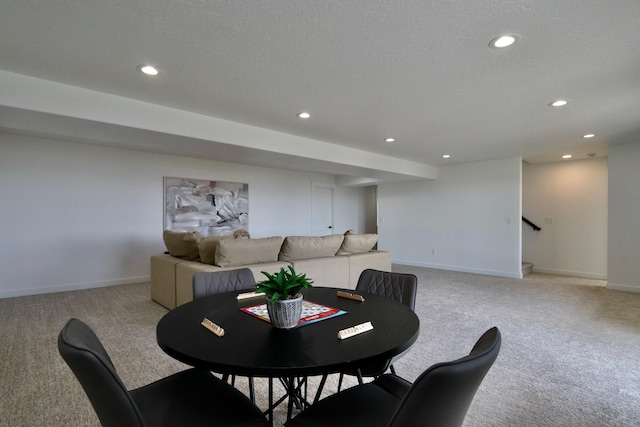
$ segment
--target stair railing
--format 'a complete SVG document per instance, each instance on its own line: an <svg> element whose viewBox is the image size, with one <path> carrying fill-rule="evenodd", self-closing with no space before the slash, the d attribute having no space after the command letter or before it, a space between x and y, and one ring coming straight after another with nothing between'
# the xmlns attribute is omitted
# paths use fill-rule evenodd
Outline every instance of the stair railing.
<svg viewBox="0 0 640 427"><path fill-rule="evenodd" d="M526 223L532 227L534 231L538 231L541 230L541 227L538 226L523 216L522 219L522 221Z"/></svg>

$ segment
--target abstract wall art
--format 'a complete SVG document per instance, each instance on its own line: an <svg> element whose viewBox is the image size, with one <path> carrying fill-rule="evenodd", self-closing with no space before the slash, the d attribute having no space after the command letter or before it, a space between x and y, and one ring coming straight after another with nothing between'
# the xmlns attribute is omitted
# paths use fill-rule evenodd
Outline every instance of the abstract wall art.
<svg viewBox="0 0 640 427"><path fill-rule="evenodd" d="M248 230L249 215L248 210L248 184L172 177L164 177L164 229L176 231L198 231L204 236L229 235L240 229Z"/></svg>

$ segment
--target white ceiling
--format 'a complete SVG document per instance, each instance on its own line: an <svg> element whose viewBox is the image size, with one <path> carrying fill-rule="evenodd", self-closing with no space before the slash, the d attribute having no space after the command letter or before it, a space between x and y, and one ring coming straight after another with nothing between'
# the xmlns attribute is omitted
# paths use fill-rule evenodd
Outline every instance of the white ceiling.
<svg viewBox="0 0 640 427"><path fill-rule="evenodd" d="M447 0L432 1L384 0L318 1L295 0L251 1L239 0L2 0L0 7L0 70L249 125L356 150L430 166L521 156L531 163L558 161L564 153L583 160L590 153L605 157L609 145L640 141L640 0ZM0 87L0 113L12 118L0 122L3 129L21 133L56 133L11 124L18 114L35 114L27 108L17 110ZM517 44L502 50L488 48L489 40L504 34L517 34ZM135 70L142 63L154 64L161 73L151 79ZM61 113L57 130L78 124ZM327 166L326 173L372 174ZM548 107L549 102L565 98L570 104L561 108ZM256 156L267 166L283 166L266 156ZM302 110L313 114L307 121L296 117ZM100 136L83 135L87 142L99 143ZM314 166L320 169L330 164L318 159ZM596 133L595 139L583 140L585 133ZM313 153L299 155L314 161ZM172 152L168 145L156 151ZM383 141L391 135L396 143Z"/></svg>

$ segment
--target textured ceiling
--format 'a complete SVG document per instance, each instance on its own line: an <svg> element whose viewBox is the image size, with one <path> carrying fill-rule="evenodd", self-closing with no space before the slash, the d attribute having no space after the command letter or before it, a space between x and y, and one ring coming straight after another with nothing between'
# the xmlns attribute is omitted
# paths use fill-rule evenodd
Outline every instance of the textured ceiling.
<svg viewBox="0 0 640 427"><path fill-rule="evenodd" d="M0 11L0 70L62 83L393 157L436 166L440 165L519 156L530 162L556 161L567 152L579 159L590 153L606 155L608 145L640 141L640 0L491 1L487 0L415 1L369 0L352 1L72 0L2 0ZM501 34L518 34L516 45L502 50L488 48L488 41ZM148 79L135 70L142 62L157 65L161 75ZM570 101L564 108L551 108L546 104L560 98ZM295 116L299 111L310 111L312 118L304 121ZM595 132L596 137L586 141L581 135ZM396 139L395 143L383 142L388 135Z"/></svg>

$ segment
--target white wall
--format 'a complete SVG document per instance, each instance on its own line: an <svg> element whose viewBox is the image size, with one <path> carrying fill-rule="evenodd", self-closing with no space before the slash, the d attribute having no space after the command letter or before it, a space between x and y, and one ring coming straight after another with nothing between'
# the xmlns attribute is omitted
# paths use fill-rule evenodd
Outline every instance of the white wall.
<svg viewBox="0 0 640 427"><path fill-rule="evenodd" d="M534 271L548 273L602 279L607 279L607 206L608 192L607 187L608 177L607 158L594 158L583 160L537 164L523 163L523 215L543 229L536 232L529 226L523 223L523 260L534 264Z"/></svg>
<svg viewBox="0 0 640 427"><path fill-rule="evenodd" d="M613 289L640 292L640 143L609 147L609 202L608 277L608 287Z"/></svg>
<svg viewBox="0 0 640 427"><path fill-rule="evenodd" d="M437 180L380 185L378 189L378 217L379 249L392 251L394 263L521 278L521 229L520 225L521 209L521 158L514 158L457 165L439 168Z"/></svg>
<svg viewBox="0 0 640 427"><path fill-rule="evenodd" d="M376 196L375 187L351 187L340 189L335 195L335 233L340 234L351 228L358 233L376 233L375 224L376 218L375 211L376 205L375 198ZM349 226L349 224L359 224L358 227Z"/></svg>
<svg viewBox="0 0 640 427"><path fill-rule="evenodd" d="M311 234L311 181L335 182L334 176L280 170L165 155L37 138L0 134L0 234L2 241L0 248L0 297L6 297L135 282L148 280L150 255L165 251L162 239L163 176L175 176L249 183L250 220L249 229L252 237L299 235ZM336 232L340 233L349 228L364 229L365 190L337 187L336 192Z"/></svg>

